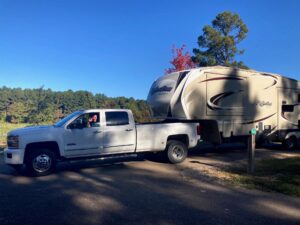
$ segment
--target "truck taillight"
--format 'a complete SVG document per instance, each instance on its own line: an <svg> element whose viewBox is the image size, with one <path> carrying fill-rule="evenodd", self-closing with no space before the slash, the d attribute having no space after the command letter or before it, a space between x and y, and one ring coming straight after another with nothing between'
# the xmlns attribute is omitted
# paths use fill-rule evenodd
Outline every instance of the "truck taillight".
<svg viewBox="0 0 300 225"><path fill-rule="evenodd" d="M197 127L197 135L201 135L202 131L202 127L201 124L198 124Z"/></svg>

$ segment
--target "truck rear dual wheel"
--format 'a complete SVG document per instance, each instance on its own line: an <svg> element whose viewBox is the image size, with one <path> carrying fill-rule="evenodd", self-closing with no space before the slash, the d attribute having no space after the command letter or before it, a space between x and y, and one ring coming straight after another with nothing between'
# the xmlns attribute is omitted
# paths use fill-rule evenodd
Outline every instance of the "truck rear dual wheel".
<svg viewBox="0 0 300 225"><path fill-rule="evenodd" d="M44 176L49 174L53 172L55 168L56 164L56 161L55 154L51 151L47 149L36 149L29 153L29 154L26 160L26 166L28 171L30 175L35 176Z"/></svg>
<svg viewBox="0 0 300 225"><path fill-rule="evenodd" d="M168 141L166 149L167 157L170 162L174 164L180 163L184 161L186 159L188 152L187 146L183 143L179 141L173 140L169 140L171 141Z"/></svg>

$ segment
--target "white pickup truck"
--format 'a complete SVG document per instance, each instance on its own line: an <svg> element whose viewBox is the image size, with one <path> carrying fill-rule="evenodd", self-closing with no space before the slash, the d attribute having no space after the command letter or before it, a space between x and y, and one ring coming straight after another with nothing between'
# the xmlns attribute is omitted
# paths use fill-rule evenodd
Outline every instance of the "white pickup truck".
<svg viewBox="0 0 300 225"><path fill-rule="evenodd" d="M56 162L66 160L108 156L119 154L165 151L167 157L171 163L179 163L185 160L187 156L187 149L196 146L200 138L200 126L199 122L177 121L170 121L139 124L135 124L132 112L130 110L118 109L96 109L94 110L85 110L77 111L67 116L52 126L36 126L23 128L14 130L8 133L7 140L7 147L4 151L5 163L17 168L25 165L27 170L33 175L38 176L46 175L52 172L55 168Z"/></svg>

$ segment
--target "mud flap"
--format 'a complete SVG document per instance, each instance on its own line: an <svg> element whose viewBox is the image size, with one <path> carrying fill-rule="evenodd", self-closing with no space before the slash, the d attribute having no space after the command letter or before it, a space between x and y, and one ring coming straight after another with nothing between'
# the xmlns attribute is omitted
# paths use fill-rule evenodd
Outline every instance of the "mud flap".
<svg viewBox="0 0 300 225"><path fill-rule="evenodd" d="M196 120L200 123L202 131L201 132L201 140L205 142L211 143L215 145L220 145L221 143L221 138L219 130L217 121L215 120Z"/></svg>

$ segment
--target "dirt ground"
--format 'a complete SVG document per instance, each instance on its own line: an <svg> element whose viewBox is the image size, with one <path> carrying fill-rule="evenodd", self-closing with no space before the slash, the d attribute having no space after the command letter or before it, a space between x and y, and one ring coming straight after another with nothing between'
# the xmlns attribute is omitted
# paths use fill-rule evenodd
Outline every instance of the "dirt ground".
<svg viewBox="0 0 300 225"><path fill-rule="evenodd" d="M236 164L245 164L247 152L239 147L223 147L218 149L205 148L190 151L190 155L184 163L175 165L133 157L124 157L117 159L111 159L61 163L54 174L44 177L24 177L3 163L3 157L0 153L0 225L25 224L36 224L41 221L45 225L65 225L84 224L88 225L111 224L162 224L166 225L207 224L218 225L237 224L253 225L264 224L280 225L285 224L300 225L300 198L274 193L264 192L225 185L215 181L215 177L220 176L222 169L229 165ZM288 157L300 154L299 152L289 153L279 150L258 149L256 153L257 159L273 157Z"/></svg>

